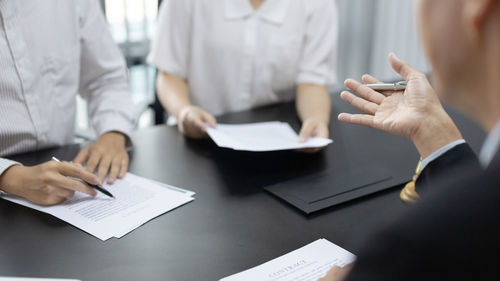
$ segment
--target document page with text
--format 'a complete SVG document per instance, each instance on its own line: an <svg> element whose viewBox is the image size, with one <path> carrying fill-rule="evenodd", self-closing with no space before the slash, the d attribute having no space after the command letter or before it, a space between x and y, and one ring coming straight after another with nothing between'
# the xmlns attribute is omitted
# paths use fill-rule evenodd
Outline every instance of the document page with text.
<svg viewBox="0 0 500 281"><path fill-rule="evenodd" d="M81 193L76 193L74 197L57 206L44 207L29 202L25 199L10 195L2 196L7 200L28 207L53 215L104 241L113 237L120 238L150 220L160 215L194 200L192 192L162 184L128 173L124 179L118 180L112 185L105 184L103 187L112 193L116 198L110 198L100 193L95 198Z"/></svg>
<svg viewBox="0 0 500 281"><path fill-rule="evenodd" d="M355 261L356 257L351 253L332 243L325 239L320 239L299 249L280 257L258 266L220 280L221 281L252 281L256 280L267 281L316 281L320 278L325 276L328 271L334 266L342 267Z"/></svg>

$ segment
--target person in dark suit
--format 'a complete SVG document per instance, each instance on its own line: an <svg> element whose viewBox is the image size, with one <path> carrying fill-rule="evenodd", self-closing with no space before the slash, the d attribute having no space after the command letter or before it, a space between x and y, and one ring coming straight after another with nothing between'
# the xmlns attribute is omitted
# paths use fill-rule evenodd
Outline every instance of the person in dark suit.
<svg viewBox="0 0 500 281"><path fill-rule="evenodd" d="M500 143L500 0L420 0L418 4L421 31L426 52L432 65L434 84L439 96L476 120L489 133L478 159L463 139L459 131L441 105L438 97L425 76L391 53L389 59L393 67L408 83L407 90L399 92L376 92L353 80L347 80L344 84L355 93L343 92L341 98L364 113L360 114L343 113L338 117L341 121L368 126L411 139L421 155L424 168L416 183L417 192L421 195L421 200L389 227L380 231L370 239L359 253L355 264L344 268L333 268L322 280L499 280L498 270L500 246L500 156L498 150ZM367 75L362 78L364 83L379 82L375 78Z"/></svg>

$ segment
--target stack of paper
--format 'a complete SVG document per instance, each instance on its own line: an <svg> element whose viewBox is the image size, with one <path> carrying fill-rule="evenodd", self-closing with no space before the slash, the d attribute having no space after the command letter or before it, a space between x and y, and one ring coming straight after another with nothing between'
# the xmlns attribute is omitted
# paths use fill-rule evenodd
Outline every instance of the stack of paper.
<svg viewBox="0 0 500 281"><path fill-rule="evenodd" d="M16 196L4 195L4 199L53 215L104 241L113 237L120 238L147 222L156 217L194 200L194 192L189 191L160 183L128 173L123 179L117 181L112 185L105 184L103 187L112 193L116 198L110 198L100 193L94 198L81 193L76 194L61 205L46 207L36 205Z"/></svg>
<svg viewBox="0 0 500 281"><path fill-rule="evenodd" d="M303 143L299 142L299 137L288 123L280 122L274 122L268 122L248 124L231 125L225 124L218 124L216 128L208 128L207 133L214 141L218 146L236 150L251 151L270 151L287 150L325 147L333 141L329 139L313 137Z"/></svg>
<svg viewBox="0 0 500 281"><path fill-rule="evenodd" d="M355 261L356 257L354 255L338 246L324 239L320 239L312 243L278 258L253 268L231 276L220 280L221 281L252 281L256 280L267 281L315 281L324 276L332 267L337 266L342 267Z"/></svg>

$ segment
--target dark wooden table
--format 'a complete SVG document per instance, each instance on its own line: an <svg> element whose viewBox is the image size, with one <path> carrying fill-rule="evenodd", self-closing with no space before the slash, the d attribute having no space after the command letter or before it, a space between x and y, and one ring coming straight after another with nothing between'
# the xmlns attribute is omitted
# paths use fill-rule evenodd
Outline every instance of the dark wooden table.
<svg viewBox="0 0 500 281"><path fill-rule="evenodd" d="M291 152L261 153L242 153L218 148L209 140L195 141L184 138L173 127L159 126L137 131L133 137L135 147L132 153L130 171L138 175L196 191L196 201L155 219L122 238L103 242L58 219L0 199L0 276L56 277L75 278L87 281L120 280L171 280L178 281L215 280L257 265L286 253L320 238L325 238L356 254L371 233L389 223L394 216L402 213L410 207L399 200L400 186L309 215L305 214L263 190L264 186L349 162L349 155L363 153L363 157L379 157L377 153L391 147L390 143L376 143L370 136L379 134L372 130L333 121L332 129L335 142L324 152L314 155ZM248 122L280 120L289 122L298 130L299 124L293 105L290 103L223 116L219 120L223 122ZM79 148L78 144L40 152L10 157L28 165L48 161L52 155L71 160ZM485 135L471 122L453 113L467 139L477 151ZM336 95L333 99L335 117L341 110L350 110ZM410 151L401 152L401 155L412 155L411 163L416 163L417 157L413 148L407 143ZM351 144L345 150L338 149L347 143ZM407 141L393 137L395 143ZM380 161L394 161L389 158Z"/></svg>

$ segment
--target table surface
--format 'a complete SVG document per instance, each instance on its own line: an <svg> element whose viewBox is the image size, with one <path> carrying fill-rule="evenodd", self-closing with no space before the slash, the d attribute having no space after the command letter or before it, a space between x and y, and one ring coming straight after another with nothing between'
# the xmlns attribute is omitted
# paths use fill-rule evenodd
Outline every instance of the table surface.
<svg viewBox="0 0 500 281"><path fill-rule="evenodd" d="M320 238L325 238L354 253L360 249L371 233L390 223L393 217L406 211L410 207L399 200L400 186L368 196L309 215L302 212L264 191L264 186L309 173L331 168L349 160L349 156L360 152L353 149L367 147L362 156L370 158L370 149L375 153L392 146L385 143L375 143L367 136L379 134L370 129L340 123L334 120L331 125L335 142L322 153L311 155L294 152L253 153L232 151L218 148L211 140L194 141L184 138L173 127L159 126L137 131L133 137L135 147L132 153L130 169L132 173L195 191L195 201L151 221L120 239L113 239L103 242L56 218L0 199L0 275L9 276L74 278L87 281L116 280L216 280L252 267L289 252ZM279 120L289 122L298 131L299 123L292 102L223 116L218 121L231 123ZM70 160L79 150L78 144L14 157L29 166L49 160L52 155ZM485 134L472 122L456 114L452 113L467 140L477 152ZM353 111L334 94L332 117L343 111ZM412 161L417 162L415 150L401 155L415 155ZM393 142L409 142L394 137ZM347 143L355 143L359 146L342 146Z"/></svg>

